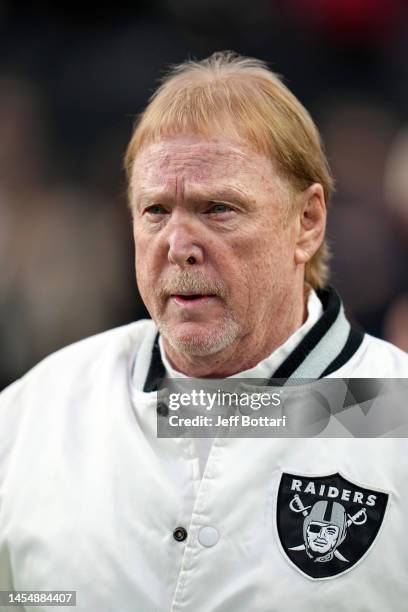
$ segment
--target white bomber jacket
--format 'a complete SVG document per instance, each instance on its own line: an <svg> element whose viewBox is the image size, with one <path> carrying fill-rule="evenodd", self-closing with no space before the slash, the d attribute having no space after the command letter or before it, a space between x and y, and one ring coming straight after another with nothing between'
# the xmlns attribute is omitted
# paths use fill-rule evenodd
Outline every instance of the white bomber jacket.
<svg viewBox="0 0 408 612"><path fill-rule="evenodd" d="M216 437L202 478L191 438L157 438L157 384L164 368L158 356L157 331L152 321L141 321L84 340L53 354L0 394L0 590L75 590L78 612L287 612L402 611L407 609L408 585L408 452L405 438L279 439ZM320 293L325 313L275 374L280 377L408 377L408 356L389 344L350 330L335 292ZM133 386L135 368L144 388ZM60 608L38 606L31 609L43 612ZM12 609L31 610L29 606Z"/></svg>

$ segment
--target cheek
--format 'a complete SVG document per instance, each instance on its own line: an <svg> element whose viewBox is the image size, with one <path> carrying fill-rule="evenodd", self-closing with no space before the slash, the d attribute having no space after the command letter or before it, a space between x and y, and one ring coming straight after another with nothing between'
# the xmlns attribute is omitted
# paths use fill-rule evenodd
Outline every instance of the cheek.
<svg viewBox="0 0 408 612"><path fill-rule="evenodd" d="M252 236L235 245L234 252L238 255L239 265L241 273L245 271L250 285L254 284L254 282L259 282L259 277L264 277L266 282L269 275L273 275L275 277L281 273L286 274L290 266L291 258L293 247L291 240L284 234L275 230L275 232L268 228L267 232L260 230L256 233L256 239Z"/></svg>
<svg viewBox="0 0 408 612"><path fill-rule="evenodd" d="M136 274L137 272L138 278L146 277L147 273L154 269L155 257L155 252L156 250L152 242L151 238L147 237L144 232L137 228L134 228L135 259Z"/></svg>
<svg viewBox="0 0 408 612"><path fill-rule="evenodd" d="M294 240L290 232L279 227L264 235L260 238L257 253L258 258L264 268L274 272L274 274L287 274L289 270L293 267L294 261Z"/></svg>
<svg viewBox="0 0 408 612"><path fill-rule="evenodd" d="M150 249L141 242L138 242L135 248L135 270L137 283L139 290L144 302L148 303L156 283L155 277L154 260L152 260L152 255Z"/></svg>

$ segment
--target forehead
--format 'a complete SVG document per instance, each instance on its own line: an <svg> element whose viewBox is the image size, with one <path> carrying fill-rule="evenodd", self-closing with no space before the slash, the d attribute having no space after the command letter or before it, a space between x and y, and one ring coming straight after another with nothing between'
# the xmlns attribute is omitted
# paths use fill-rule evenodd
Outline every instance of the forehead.
<svg viewBox="0 0 408 612"><path fill-rule="evenodd" d="M256 182L260 185L277 179L271 159L259 153L246 142L236 142L223 138L209 138L197 136L178 136L169 138L150 144L137 155L133 165L131 181L134 188L145 185L154 186L169 183L181 178L186 182L197 183L207 183L214 180L221 180L226 183L230 181L236 184L252 182Z"/></svg>

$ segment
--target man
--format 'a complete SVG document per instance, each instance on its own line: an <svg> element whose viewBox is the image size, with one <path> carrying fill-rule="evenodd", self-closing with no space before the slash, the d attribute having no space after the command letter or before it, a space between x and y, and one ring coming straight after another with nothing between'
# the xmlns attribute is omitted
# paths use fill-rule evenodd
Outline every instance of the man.
<svg viewBox="0 0 408 612"><path fill-rule="evenodd" d="M80 342L49 357L3 393L0 403L0 585L3 590L74 590L79 611L263 612L288 610L404 610L407 572L405 513L408 506L406 445L403 439L275 439L221 435L211 438L157 437L157 424L168 415L168 406L158 401L158 389L173 379L259 379L272 383L273 379L395 377L408 376L408 357L393 346L351 330L336 292L326 288L327 250L324 241L326 206L333 185L316 128L306 110L274 74L259 61L221 53L200 62L189 62L174 69L155 94L136 126L126 157L136 252L136 272L140 293L154 321L140 321ZM325 556L308 555L302 525L317 520L323 527L333 525L333 502L344 511L343 532Z"/></svg>

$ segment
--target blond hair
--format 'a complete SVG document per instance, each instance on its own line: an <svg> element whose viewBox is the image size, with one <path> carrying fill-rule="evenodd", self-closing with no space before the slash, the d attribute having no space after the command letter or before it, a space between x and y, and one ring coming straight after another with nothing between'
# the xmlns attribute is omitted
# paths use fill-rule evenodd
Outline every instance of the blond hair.
<svg viewBox="0 0 408 612"><path fill-rule="evenodd" d="M304 107L282 82L279 76L268 69L265 63L256 59L243 57L231 52L218 52L201 61L187 61L172 68L152 97L147 107L138 119L125 156L125 166L129 180L134 160L139 151L148 144L173 135L194 133L209 136L223 134L239 140L247 140L257 151L273 159L277 171L299 193L315 182L322 185L327 204L333 189L333 182L318 131L311 117ZM325 240L306 266L305 281L315 288L324 286L328 276L328 249Z"/></svg>

